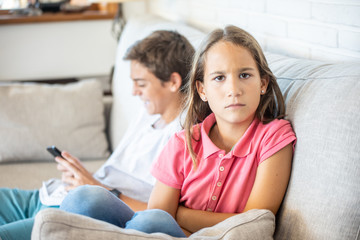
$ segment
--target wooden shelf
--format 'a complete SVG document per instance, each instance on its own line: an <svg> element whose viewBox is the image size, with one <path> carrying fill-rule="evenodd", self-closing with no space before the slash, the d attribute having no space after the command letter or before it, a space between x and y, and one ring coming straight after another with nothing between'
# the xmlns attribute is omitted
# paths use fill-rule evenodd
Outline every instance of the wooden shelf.
<svg viewBox="0 0 360 240"><path fill-rule="evenodd" d="M55 13L44 13L39 16L31 16L13 15L8 12L10 11L0 11L0 24L18 24L35 23L52 22L73 21L96 20L106 19L110 19L114 18L115 14L110 12L93 10L89 10L89 11L70 13L59 12Z"/></svg>

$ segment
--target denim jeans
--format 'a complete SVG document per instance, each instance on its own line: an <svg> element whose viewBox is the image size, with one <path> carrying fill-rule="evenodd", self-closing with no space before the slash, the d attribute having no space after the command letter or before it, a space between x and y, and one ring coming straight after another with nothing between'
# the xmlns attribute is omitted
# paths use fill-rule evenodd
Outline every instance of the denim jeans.
<svg viewBox="0 0 360 240"><path fill-rule="evenodd" d="M87 216L113 224L122 228L133 229L147 233L161 232L176 237L186 237L186 236L172 216L163 210L155 209L147 210L134 213L123 201L104 188L97 186L91 186L87 185L85 186L81 186L69 192L68 194L60 206L60 209L66 211Z"/></svg>
<svg viewBox="0 0 360 240"><path fill-rule="evenodd" d="M0 239L5 240L30 240L35 215L42 209L46 208L49 206L42 205L39 199L39 190L25 190L4 188L0 188Z"/></svg>

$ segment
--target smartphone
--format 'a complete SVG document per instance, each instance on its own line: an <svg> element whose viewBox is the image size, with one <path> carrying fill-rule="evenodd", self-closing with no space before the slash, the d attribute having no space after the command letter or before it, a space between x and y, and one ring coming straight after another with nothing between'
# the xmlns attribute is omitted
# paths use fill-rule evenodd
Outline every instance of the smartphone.
<svg viewBox="0 0 360 240"><path fill-rule="evenodd" d="M59 156L59 157L63 158L61 154L61 151L55 146L50 146L46 148L48 152L49 152L55 157Z"/></svg>

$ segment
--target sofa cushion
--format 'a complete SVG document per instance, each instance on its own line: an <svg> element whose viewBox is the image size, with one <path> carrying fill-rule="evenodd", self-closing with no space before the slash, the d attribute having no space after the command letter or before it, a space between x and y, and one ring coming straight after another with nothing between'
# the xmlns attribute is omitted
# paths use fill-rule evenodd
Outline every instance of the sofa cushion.
<svg viewBox="0 0 360 240"><path fill-rule="evenodd" d="M260 240L273 239L273 235L275 226L275 218L271 211L265 210L252 210L245 213L234 216L212 227L203 229L195 233L188 238L176 238L160 233L147 234L131 229L123 229L105 222L79 215L65 212L58 209L45 209L38 213L36 217L32 235L32 240L50 239L55 240L70 239L85 239L89 240L106 239L130 240L163 239L197 239L201 240L220 239L235 239L239 240L244 239L258 239Z"/></svg>
<svg viewBox="0 0 360 240"><path fill-rule="evenodd" d="M328 63L267 54L268 60L271 68L276 76L286 101L286 111L287 117L291 122L297 137L291 177L287 192L278 216L275 239L356 239L360 224L360 183L359 179L360 167L360 133L359 129L360 117L360 63Z"/></svg>
<svg viewBox="0 0 360 240"><path fill-rule="evenodd" d="M95 80L88 80L63 85L53 84L27 83L12 83L0 85L0 134L1 138L0 151L0 162L31 161L53 161L53 157L46 151L46 147L50 145L56 145L59 149L68 151L82 160L104 158L108 156L108 143L105 134L105 130L104 108L102 98L102 88L100 83Z"/></svg>
<svg viewBox="0 0 360 240"><path fill-rule="evenodd" d="M61 172L57 169L55 161L45 162L20 162L5 164L1 164L0 169L0 188L16 188L28 190L38 189L42 186L42 182L46 181L52 178L61 178ZM100 160L84 161L82 162L86 169L90 172L94 172L98 169L105 163L106 159L98 159Z"/></svg>

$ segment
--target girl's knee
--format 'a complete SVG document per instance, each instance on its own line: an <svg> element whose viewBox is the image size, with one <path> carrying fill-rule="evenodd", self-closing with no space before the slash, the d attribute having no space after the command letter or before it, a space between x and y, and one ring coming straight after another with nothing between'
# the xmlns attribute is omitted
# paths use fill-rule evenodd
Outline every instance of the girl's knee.
<svg viewBox="0 0 360 240"><path fill-rule="evenodd" d="M144 211L140 212L137 212L134 216L130 221L126 223L126 228L133 229L147 233L152 233L159 232L167 234L174 237L186 237L186 236L180 227L172 216L168 213L162 210L156 209L152 209Z"/></svg>
<svg viewBox="0 0 360 240"><path fill-rule="evenodd" d="M133 218L126 224L126 228L135 229L144 232L148 233L159 232L164 232L164 227L165 229L168 224L171 224L176 223L175 219L168 213L165 211L158 209L152 209L148 210L142 211L135 213L135 214Z"/></svg>
<svg viewBox="0 0 360 240"><path fill-rule="evenodd" d="M124 227L126 222L131 219L134 213L126 204L113 194L109 191L104 188L97 186L91 186L88 185L79 187L74 190L70 191L68 195L64 200L59 208L65 211L83 215L94 218L100 220L105 221L120 227Z"/></svg>
<svg viewBox="0 0 360 240"><path fill-rule="evenodd" d="M85 186L80 186L70 191L61 204L60 209L70 212L82 214L87 213L86 215L93 209L97 207L101 204L101 205L106 204L105 202L107 198L105 196L111 193L104 188L99 186L83 185Z"/></svg>
<svg viewBox="0 0 360 240"><path fill-rule="evenodd" d="M148 220L153 220L158 221L163 219L164 220L169 219L173 219L173 217L167 212L163 210L159 209L151 209L147 210L138 212L136 217L143 218L141 219Z"/></svg>
<svg viewBox="0 0 360 240"><path fill-rule="evenodd" d="M69 192L68 196L82 198L95 198L100 195L106 194L108 191L104 188L99 186L87 185L82 185L84 186L80 186L74 189Z"/></svg>

